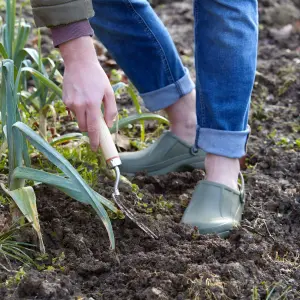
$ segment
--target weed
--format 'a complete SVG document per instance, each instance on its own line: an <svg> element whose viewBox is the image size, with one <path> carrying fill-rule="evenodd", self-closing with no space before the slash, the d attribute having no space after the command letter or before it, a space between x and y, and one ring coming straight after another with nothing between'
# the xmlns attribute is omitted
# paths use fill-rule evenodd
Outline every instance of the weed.
<svg viewBox="0 0 300 300"><path fill-rule="evenodd" d="M266 282L261 282L261 283L257 288L257 286L252 289L252 296L251 300L263 300L261 299L268 300L284 300L288 299L287 295L292 292L292 288L290 287L285 287L285 286L278 283L269 284ZM259 293L259 289L260 290L263 288L264 292ZM260 294L264 294L264 298L261 298Z"/></svg>
<svg viewBox="0 0 300 300"><path fill-rule="evenodd" d="M11 200L7 197L0 194L0 204L3 205L7 205L11 203Z"/></svg>
<svg viewBox="0 0 300 300"><path fill-rule="evenodd" d="M35 264L31 257L27 254L27 252L31 252L34 250L29 247L32 247L32 245L25 243L16 241L15 238L16 238L16 234L24 227L28 226L28 224L27 224L20 226L16 224L14 224L9 230L0 233L0 257L4 258L9 265L10 261L11 260L15 260L27 265L31 264ZM6 269L6 267L0 264L0 267Z"/></svg>
<svg viewBox="0 0 300 300"><path fill-rule="evenodd" d="M274 140L276 136L277 132L277 131L275 128L272 132L267 135L267 139L268 138L272 140Z"/></svg>
<svg viewBox="0 0 300 300"><path fill-rule="evenodd" d="M211 300L216 300L220 299L224 300L228 300L231 299L227 297L225 293L225 289L224 284L219 276L214 274L209 274L205 273L200 276L200 278L193 280L190 281L190 288L188 289L188 293L191 298L191 299L196 300L206 299Z"/></svg>
<svg viewBox="0 0 300 300"><path fill-rule="evenodd" d="M21 267L16 273L16 274L9 277L5 282L5 286L10 288L19 284L21 281L26 275L26 273L23 267Z"/></svg>
<svg viewBox="0 0 300 300"><path fill-rule="evenodd" d="M256 119L260 121L263 121L267 119L267 115L265 111L265 104L262 102L258 103L253 103L252 106L252 119Z"/></svg>

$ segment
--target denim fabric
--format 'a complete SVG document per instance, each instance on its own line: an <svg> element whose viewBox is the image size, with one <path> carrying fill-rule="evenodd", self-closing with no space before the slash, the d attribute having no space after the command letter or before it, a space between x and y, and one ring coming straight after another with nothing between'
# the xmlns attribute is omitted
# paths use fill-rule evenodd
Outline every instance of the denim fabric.
<svg viewBox="0 0 300 300"><path fill-rule="evenodd" d="M251 94L253 86L256 66L258 35L258 15L257 0L194 0L195 32L195 45L197 105L197 116L198 124L196 146L209 153L230 157L242 157L245 153L245 147L249 134L248 117ZM166 29L149 4L147 0L93 0L95 15L90 21L96 35L109 51L136 87L143 99L147 108L152 111L162 109L176 102L180 97L191 92L194 87L187 70L183 65L172 41Z"/></svg>
<svg viewBox="0 0 300 300"><path fill-rule="evenodd" d="M173 42L168 32L149 4L147 0L93 0L95 15L90 21L96 35L105 46L138 90L147 108L152 111L159 110L169 106L176 102L179 98L192 91L195 85L190 78L189 73L184 67Z"/></svg>
<svg viewBox="0 0 300 300"><path fill-rule="evenodd" d="M257 58L258 30L258 9L257 0L194 0L195 29L195 52L197 83L197 109L198 129L196 142L198 147L209 153L235 158L245 155L245 145L249 135L248 117L251 95L254 82Z"/></svg>

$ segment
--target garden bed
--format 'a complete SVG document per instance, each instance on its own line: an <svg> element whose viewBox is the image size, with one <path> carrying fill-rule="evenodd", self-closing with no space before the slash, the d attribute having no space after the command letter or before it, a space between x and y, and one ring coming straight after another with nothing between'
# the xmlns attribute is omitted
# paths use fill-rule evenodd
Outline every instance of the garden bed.
<svg viewBox="0 0 300 300"><path fill-rule="evenodd" d="M138 186L134 194L128 185L122 183L120 190L126 201L158 236L159 240L153 240L147 236L128 219L117 218L112 221L116 238L116 252L111 252L106 232L100 220L90 207L74 201L58 191L43 185L36 188L37 203L47 255L39 259L43 270L25 267L20 277L1 269L0 279L3 284L0 288L0 299L113 299L278 299L300 299L300 97L300 1L260 1L260 17L261 21L258 72L254 89L250 124L253 132L248 145L247 168L244 172L247 196L245 210L241 227L234 230L228 239L224 240L214 236L199 236L194 228L185 227L179 223L184 209L198 181L203 179L203 173L199 171L172 174L156 177L148 177L143 174L138 175L131 181ZM192 4L188 1L175 2L163 1L167 3L155 8L169 29L186 65L193 69L192 47L193 31ZM100 174L95 189L110 200L114 183ZM24 241L37 243L30 229L25 229L21 236ZM284 32L285 36L280 35L279 30L290 24L294 27L291 33ZM8 206L0 206L3 217L8 210ZM19 264L12 264L16 270Z"/></svg>

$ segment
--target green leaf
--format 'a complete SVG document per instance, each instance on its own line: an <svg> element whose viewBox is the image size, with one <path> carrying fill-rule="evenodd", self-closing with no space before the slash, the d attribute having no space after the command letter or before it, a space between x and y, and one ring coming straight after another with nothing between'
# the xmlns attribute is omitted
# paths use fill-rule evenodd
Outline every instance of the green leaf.
<svg viewBox="0 0 300 300"><path fill-rule="evenodd" d="M37 98L39 94L39 92L38 90L30 94L29 92L25 91L21 91L20 95L25 99L25 100L23 104L26 110L28 110L26 106L27 105L25 104L30 105L38 112L40 109L40 103L38 99Z"/></svg>
<svg viewBox="0 0 300 300"><path fill-rule="evenodd" d="M7 190L2 182L0 185L5 192L12 197L14 201L17 205L20 210L27 219L30 222L37 233L39 239L39 243L40 251L45 254L45 249L42 236L39 222L37 209L36 202L36 197L34 191L32 187L24 187L11 191Z"/></svg>
<svg viewBox="0 0 300 300"><path fill-rule="evenodd" d="M15 145L17 145L20 143L15 143L17 137L13 135L12 130L12 126L16 121L17 105L13 87L14 79L14 65L12 60L4 60L2 64L2 79L4 82L5 86L4 99L6 107L7 116L5 124L7 125L7 138L9 153L9 174L12 174L12 172L17 165L17 161L19 161L16 156L16 152ZM10 178L9 181L10 183Z"/></svg>
<svg viewBox="0 0 300 300"><path fill-rule="evenodd" d="M23 70L21 71L25 72L29 72L30 73L46 86L52 90L61 98L62 98L62 89L59 87L52 81L47 78L42 74L36 70L30 67L25 67L21 69Z"/></svg>
<svg viewBox="0 0 300 300"><path fill-rule="evenodd" d="M142 114L142 111L141 106L139 102L138 95L137 97L136 91L133 85L132 86L131 82L127 88L127 90L133 102L135 107L138 114ZM145 126L144 121L140 121L141 125L141 141L144 142L145 138Z"/></svg>
<svg viewBox="0 0 300 300"><path fill-rule="evenodd" d="M55 92L53 92L48 98L45 104L46 105L52 104L53 102L57 96Z"/></svg>
<svg viewBox="0 0 300 300"><path fill-rule="evenodd" d="M37 182L41 182L55 187L64 192L71 197L85 204L90 204L85 197L82 197L82 193L73 184L71 180L65 177L59 175L48 173L43 171L30 168L23 167L19 167L14 170L13 175L14 178L23 178L27 180L32 180ZM118 211L111 201L107 200L96 192L91 189L98 201L114 212Z"/></svg>
<svg viewBox="0 0 300 300"><path fill-rule="evenodd" d="M1 42L0 45L0 53L3 59L8 59L9 58L5 48L4 47L4 46Z"/></svg>
<svg viewBox="0 0 300 300"><path fill-rule="evenodd" d="M29 251L33 251L34 250L27 247L32 247L33 245L27 243L19 242L14 239L15 238L15 234L21 230L21 229L30 225L31 224L27 223L21 226L14 224L7 231L0 233L0 256L6 256L6 257L15 259L25 264L35 264L35 263L23 250Z"/></svg>
<svg viewBox="0 0 300 300"><path fill-rule="evenodd" d="M18 32L16 38L16 44L14 50L14 60L17 61L20 53L25 46L25 45L27 42L29 35L31 27L31 26L23 21L20 20L18 28ZM21 61L21 59L19 59L19 64ZM22 53L21 56L23 57Z"/></svg>
<svg viewBox="0 0 300 300"><path fill-rule="evenodd" d="M51 146L55 146L68 142L80 140L83 136L81 133L68 133L53 139L50 143Z"/></svg>
<svg viewBox="0 0 300 300"><path fill-rule="evenodd" d="M3 127L6 126L6 112L7 108L6 101L5 87L5 83L3 77L3 72L2 75L2 80L0 88L0 94L1 112L1 124L2 130L3 132ZM2 65L1 68L2 70Z"/></svg>
<svg viewBox="0 0 300 300"><path fill-rule="evenodd" d="M30 142L35 148L41 152L55 165L71 180L73 185L81 192L81 197L85 198L88 202L95 210L101 219L108 233L112 249L116 248L115 247L115 241L111 223L108 215L105 209L99 202L97 198L90 188L70 163L68 160L67 160L29 127L21 122L14 123L14 130L20 130L23 134Z"/></svg>
<svg viewBox="0 0 300 300"><path fill-rule="evenodd" d="M118 121L118 129L121 129L126 127L130 124L134 123L139 122L142 120L156 120L163 123L168 125L169 123L168 119L167 119L164 117L157 114L149 113L145 113L141 114L135 114L122 119ZM115 133L117 129L117 123L115 122L113 126L113 127L110 128L110 132L113 133Z"/></svg>
<svg viewBox="0 0 300 300"><path fill-rule="evenodd" d="M5 21L6 19L6 25L4 30L5 40L5 45L4 45L7 51L9 58L13 58L13 47L15 36L15 27L16 7L16 0L6 0L6 16Z"/></svg>
<svg viewBox="0 0 300 300"><path fill-rule="evenodd" d="M49 77L44 65L42 64L40 65L40 58L38 51L34 50L36 49L28 48L24 48L24 50L36 64L38 68L39 67L40 68L39 70L46 78L50 78Z"/></svg>
<svg viewBox="0 0 300 300"><path fill-rule="evenodd" d="M12 176L14 177L12 178L23 178L27 180L38 181L36 182L41 182L54 186L68 189L72 185L72 181L62 176L49 173L40 170L24 167L17 167L14 171ZM83 202L86 203L88 202Z"/></svg>

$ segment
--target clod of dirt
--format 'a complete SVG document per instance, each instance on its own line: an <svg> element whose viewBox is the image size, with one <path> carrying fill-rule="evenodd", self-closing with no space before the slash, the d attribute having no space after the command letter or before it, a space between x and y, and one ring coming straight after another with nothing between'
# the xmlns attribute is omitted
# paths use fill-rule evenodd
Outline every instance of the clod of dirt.
<svg viewBox="0 0 300 300"><path fill-rule="evenodd" d="M293 29L293 25L289 24L280 29L272 28L270 28L270 34L275 40L280 41L289 39L292 33Z"/></svg>
<svg viewBox="0 0 300 300"><path fill-rule="evenodd" d="M25 278L20 284L17 289L18 295L21 299L33 299L41 299L45 300L56 299L73 299L71 297L74 293L74 288L71 283L69 278L66 276L61 276L60 278L56 278L55 274L40 273L36 271L30 271Z"/></svg>
<svg viewBox="0 0 300 300"><path fill-rule="evenodd" d="M268 9L267 8L264 17L263 15L262 21L266 22L267 24L272 25L283 26L300 19L300 12L298 8L292 3L284 3L280 5L277 5Z"/></svg>

